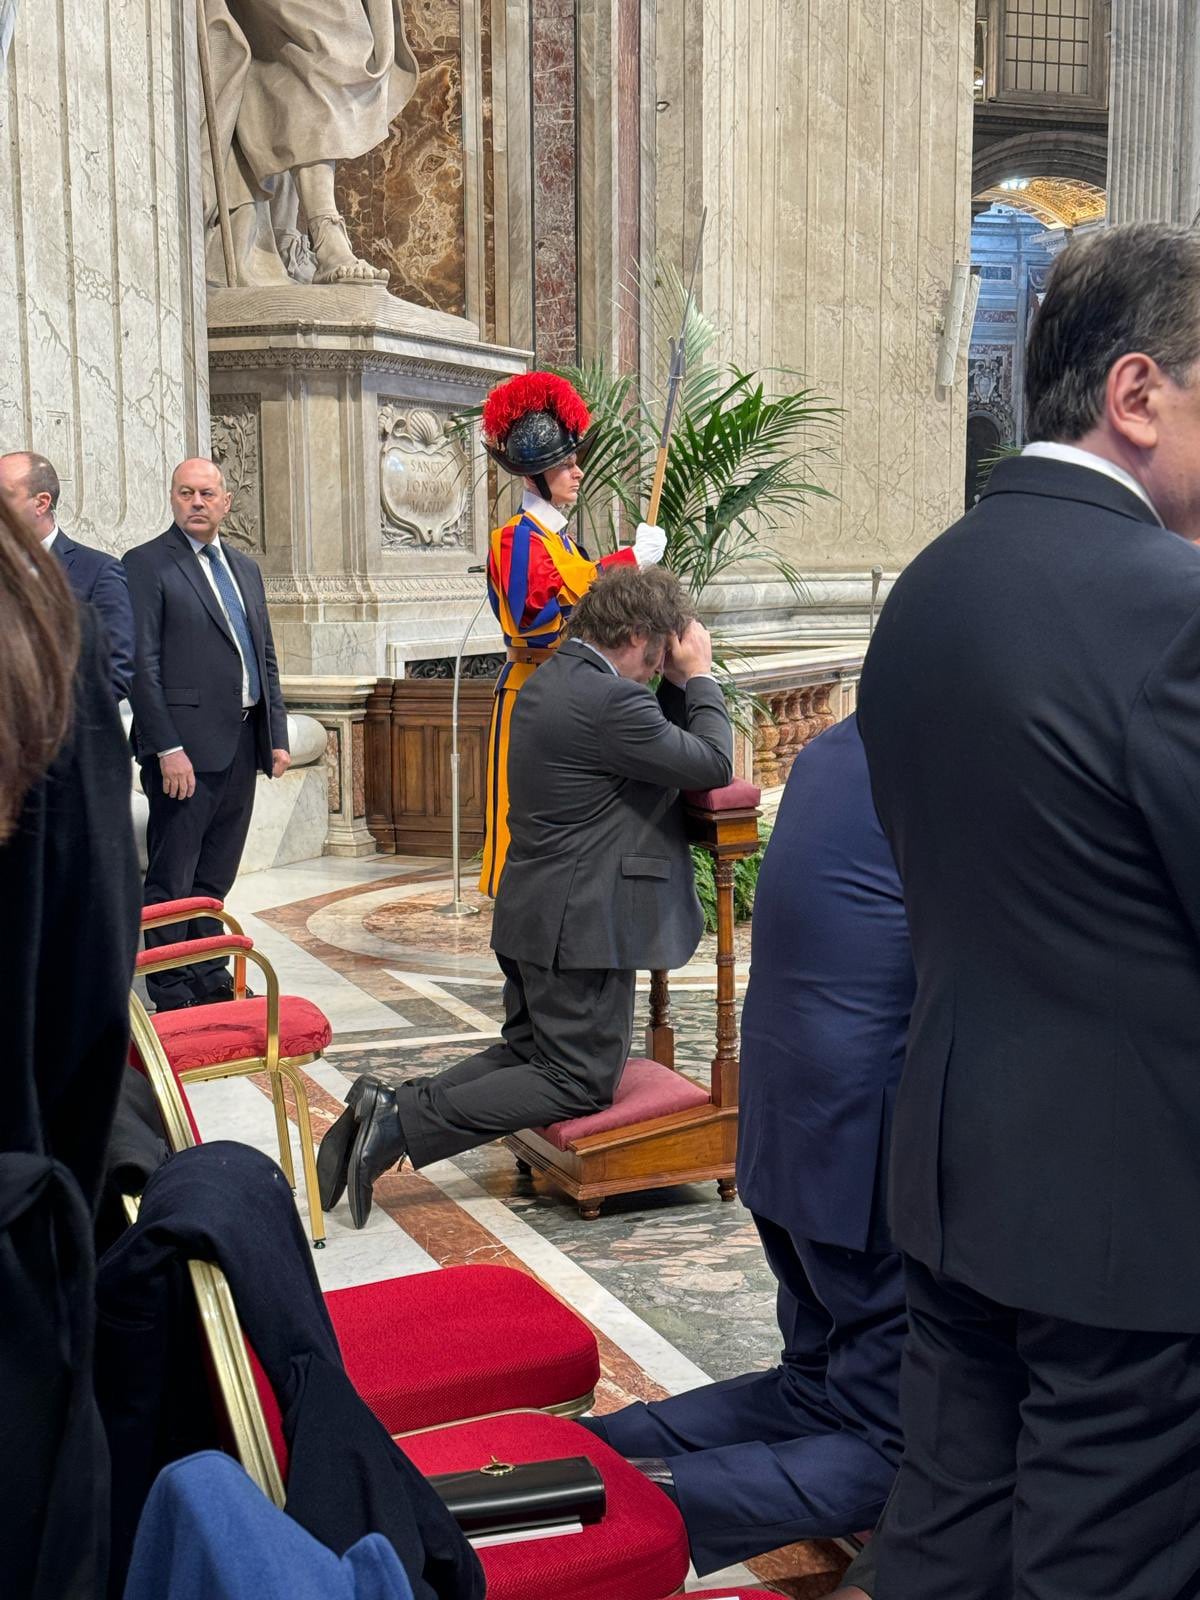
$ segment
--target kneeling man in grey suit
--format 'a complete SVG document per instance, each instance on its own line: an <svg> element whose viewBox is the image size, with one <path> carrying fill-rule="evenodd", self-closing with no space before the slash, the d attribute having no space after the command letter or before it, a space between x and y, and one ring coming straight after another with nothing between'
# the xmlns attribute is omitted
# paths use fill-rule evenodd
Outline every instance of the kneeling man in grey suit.
<svg viewBox="0 0 1200 1600"><path fill-rule="evenodd" d="M348 1109L324 1137L318 1159L322 1204L330 1210L347 1186L354 1226L365 1225L374 1181L407 1155L416 1168L513 1132L595 1112L611 1105L630 1047L636 970L681 967L693 954L703 929L678 791L724 786L732 774L732 732L721 691L711 674L712 646L676 578L661 568L616 568L602 575L575 608L567 640L522 689L512 721L509 759L510 847L495 902L492 943L505 978L503 1040L435 1077L389 1085L368 1075L357 1080L347 1097ZM657 695L647 684L662 673Z"/></svg>

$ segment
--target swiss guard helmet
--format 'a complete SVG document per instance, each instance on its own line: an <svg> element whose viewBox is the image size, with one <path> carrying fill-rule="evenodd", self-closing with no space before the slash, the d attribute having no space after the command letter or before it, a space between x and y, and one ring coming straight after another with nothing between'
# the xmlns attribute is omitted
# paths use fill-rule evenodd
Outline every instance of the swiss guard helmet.
<svg viewBox="0 0 1200 1600"><path fill-rule="evenodd" d="M586 403L569 381L552 373L536 371L517 375L496 387L488 396L482 412L483 442L490 456L509 473L533 479L544 499L551 498L544 474L573 456L581 466L597 438Z"/></svg>

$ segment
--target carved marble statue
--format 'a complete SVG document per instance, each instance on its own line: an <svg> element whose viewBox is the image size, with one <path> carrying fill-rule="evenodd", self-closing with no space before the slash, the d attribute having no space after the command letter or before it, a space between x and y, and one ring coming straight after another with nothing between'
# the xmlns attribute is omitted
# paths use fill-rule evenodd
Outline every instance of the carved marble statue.
<svg viewBox="0 0 1200 1600"><path fill-rule="evenodd" d="M208 47L208 71L215 139L205 123L202 140L208 276L210 283L226 283L213 166L214 142L230 217L238 286L387 282L387 274L354 255L333 194L336 162L361 156L385 140L389 124L412 96L418 71L405 34L399 0L202 0Z"/></svg>

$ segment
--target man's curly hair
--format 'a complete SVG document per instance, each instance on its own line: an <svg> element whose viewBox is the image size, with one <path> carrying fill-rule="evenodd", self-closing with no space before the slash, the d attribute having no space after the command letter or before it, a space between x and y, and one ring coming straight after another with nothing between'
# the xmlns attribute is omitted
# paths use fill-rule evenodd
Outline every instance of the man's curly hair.
<svg viewBox="0 0 1200 1600"><path fill-rule="evenodd" d="M679 579L659 565L641 569L621 565L604 569L574 608L567 629L567 635L606 649L620 649L632 643L634 635L645 635L648 641L663 641L670 635L680 635L697 614Z"/></svg>

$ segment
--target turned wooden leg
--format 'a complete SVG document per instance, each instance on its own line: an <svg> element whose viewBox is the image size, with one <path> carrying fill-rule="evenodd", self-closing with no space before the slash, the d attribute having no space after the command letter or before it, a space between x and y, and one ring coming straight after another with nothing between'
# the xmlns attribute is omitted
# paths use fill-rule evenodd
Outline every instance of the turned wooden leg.
<svg viewBox="0 0 1200 1600"><path fill-rule="evenodd" d="M585 1221L593 1221L599 1218L601 1205L599 1201L580 1202L578 1207L580 1218Z"/></svg>
<svg viewBox="0 0 1200 1600"><path fill-rule="evenodd" d="M522 1176L528 1177L532 1175L532 1166L526 1161L518 1157L516 1160L516 1166L518 1173Z"/></svg>
<svg viewBox="0 0 1200 1600"><path fill-rule="evenodd" d="M732 1178L718 1179L718 1186L719 1196L722 1201L732 1201L737 1197L736 1180Z"/></svg>

